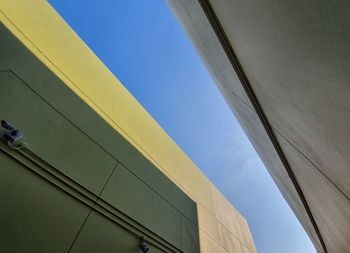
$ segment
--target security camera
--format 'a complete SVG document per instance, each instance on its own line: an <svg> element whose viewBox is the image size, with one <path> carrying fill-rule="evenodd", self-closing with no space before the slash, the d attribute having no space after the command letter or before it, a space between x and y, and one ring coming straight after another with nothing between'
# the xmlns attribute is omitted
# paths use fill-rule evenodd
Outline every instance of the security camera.
<svg viewBox="0 0 350 253"><path fill-rule="evenodd" d="M140 243L139 246L139 247L143 253L145 253L149 251L149 248L144 239L145 238L142 238Z"/></svg>

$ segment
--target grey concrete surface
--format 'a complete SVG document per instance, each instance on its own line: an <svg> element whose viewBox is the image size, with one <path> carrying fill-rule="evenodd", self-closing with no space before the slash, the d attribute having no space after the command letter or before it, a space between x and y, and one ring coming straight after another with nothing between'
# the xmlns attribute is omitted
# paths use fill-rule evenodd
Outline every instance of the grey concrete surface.
<svg viewBox="0 0 350 253"><path fill-rule="evenodd" d="M350 214L349 210L350 182L350 132L348 127L350 122L350 2L345 0L337 1L301 1L283 1L193 0L169 0L170 5L194 42L227 101L287 201L311 238L318 252L332 252L339 253L350 252ZM203 10L203 3L210 5L226 37L226 41L233 50L237 58L262 111L273 136L269 135L261 119L261 112L253 106L252 96L248 96L243 88L245 84L239 81L229 55L208 19L208 13ZM285 158L295 176L297 187L301 188L302 196L298 194L285 165L281 160L281 156ZM272 139L276 140L283 154L277 155L276 145L271 144ZM307 212L302 201L303 197L312 214ZM318 228L321 234L315 233ZM326 244L322 247L321 241Z"/></svg>
<svg viewBox="0 0 350 253"><path fill-rule="evenodd" d="M304 191L307 200L315 217L327 247L328 252L349 252L350 248L350 243L349 239L350 231L350 201L343 195L339 194L338 190L327 178L323 176L321 172L287 141L283 137L278 134L276 134L282 146L284 153L290 158L290 164L297 175L300 183Z"/></svg>

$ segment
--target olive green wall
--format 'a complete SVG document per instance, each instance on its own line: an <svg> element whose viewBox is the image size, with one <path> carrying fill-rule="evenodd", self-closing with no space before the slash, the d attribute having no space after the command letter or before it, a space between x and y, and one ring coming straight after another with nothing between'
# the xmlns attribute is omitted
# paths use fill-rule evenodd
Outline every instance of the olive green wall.
<svg viewBox="0 0 350 253"><path fill-rule="evenodd" d="M24 133L27 149L19 152L12 150L1 142L0 161L0 199L2 203L0 210L0 252L136 252L140 236L144 236L152 245L152 252L199 252L199 241L196 204L137 150L103 120L13 36L2 24L0 30L0 67L0 118L9 121ZM2 128L1 135L5 132Z"/></svg>
<svg viewBox="0 0 350 253"><path fill-rule="evenodd" d="M3 56L7 55L7 62L2 69L9 69L7 63L11 65L11 71L23 79L33 87L40 87L40 95L59 111L64 111L66 117L97 142L104 150L113 155L116 151L121 152L117 158L123 157L127 159L122 163L129 169L140 171L143 181L154 179L159 184L151 184L157 194L164 190L170 195L168 202L181 207L184 215L191 221L195 220L198 224L200 251L205 253L210 252L256 252L255 247L246 221L243 217L167 134L117 79L64 21L50 5L47 1L39 0L0 0L0 20L9 31L38 59L56 76L67 89L64 93L53 85L47 85L51 80L45 81L41 73L30 73L30 63L23 63L22 56L15 57L17 48L10 51L3 50ZM172 195L173 188L154 177L160 171L196 203L196 214L193 214L190 207L182 203L182 199ZM67 103L55 100L55 95L61 98L68 99L71 92L75 93L79 98L79 102L83 101L97 114L104 120L95 121L90 118L83 109L71 106L67 108ZM108 132L116 132L133 146L127 146L118 140L109 137ZM132 148L137 149L145 160L141 167L139 160L129 154ZM187 231L195 228L183 219L182 230ZM183 237L183 245L191 245L191 237ZM155 172L143 173L144 168L154 168ZM102 130L96 132L94 127L101 127Z"/></svg>

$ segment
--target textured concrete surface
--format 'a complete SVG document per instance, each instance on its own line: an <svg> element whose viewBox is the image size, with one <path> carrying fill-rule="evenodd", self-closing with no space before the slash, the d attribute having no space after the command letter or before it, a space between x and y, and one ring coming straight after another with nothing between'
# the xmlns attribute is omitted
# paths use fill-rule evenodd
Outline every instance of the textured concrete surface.
<svg viewBox="0 0 350 253"><path fill-rule="evenodd" d="M222 92L282 193L303 225L319 252L349 252L350 230L349 194L350 190L350 155L348 126L350 122L350 89L348 84L350 79L350 1L257 1L219 0L201 1L170 0L170 4L196 45ZM225 40L234 51L256 99L259 103L273 135L289 165L303 194L311 213L307 213L295 186L286 172L286 166L281 163L281 155L276 155L276 146L271 145L271 137L263 126L259 113L248 98L230 60L230 55L224 52L225 45L219 39L203 8L203 3L210 5L226 37ZM310 219L314 219L317 225L313 224ZM320 236L315 232L320 229ZM322 247L321 240L326 244Z"/></svg>

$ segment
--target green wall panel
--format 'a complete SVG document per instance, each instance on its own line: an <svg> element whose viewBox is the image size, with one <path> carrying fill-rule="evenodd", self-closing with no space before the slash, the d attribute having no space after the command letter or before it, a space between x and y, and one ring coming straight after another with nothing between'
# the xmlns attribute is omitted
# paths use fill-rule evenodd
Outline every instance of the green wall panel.
<svg viewBox="0 0 350 253"><path fill-rule="evenodd" d="M88 106L77 96L58 78L50 71L30 52L4 27L0 25L0 60L0 68L5 69L11 69L22 78L25 80L28 85L52 106L72 122L110 154L130 169L148 185L157 192L184 215L193 222L197 224L197 216L196 205L187 195L165 176L149 161L137 150ZM143 173L146 169L147 173Z"/></svg>
<svg viewBox="0 0 350 253"><path fill-rule="evenodd" d="M138 249L138 245L141 239L123 228L104 217L98 213L92 212L72 248L71 253L101 252L106 253L138 253L142 252ZM148 243L150 247L150 253L159 253L164 252L153 246Z"/></svg>
<svg viewBox="0 0 350 253"><path fill-rule="evenodd" d="M45 181L18 162L5 154L0 149L0 252L13 253L17 252L26 253L55 253L67 252L89 212L89 208L72 198L68 195L51 184Z"/></svg>
<svg viewBox="0 0 350 253"><path fill-rule="evenodd" d="M189 252L195 252L196 247L189 247L187 241L191 242L196 241L190 238L198 238L198 230L187 228L191 226L181 227L181 215L186 216L190 224L197 224L197 213L196 204L180 189L94 111L88 106L14 37L4 26L0 24L0 119L6 119L22 130L25 135L29 148L66 175L83 186L89 189L96 194L100 193L118 160L121 164L119 165L104 191L102 197L116 208L178 248L184 243ZM93 229L84 227L77 240L76 251L84 251L78 241L91 240L96 237L96 247L105 243L111 246L111 251L115 244L112 235L104 235L111 230L120 230L114 223L97 218L95 213L88 219L87 226L91 223L96 225L96 233ZM189 239L184 238L183 233L193 233ZM95 252L108 252L109 247ZM38 222L38 226L45 228L42 224ZM56 206L58 212L62 209ZM134 236L124 234L129 238ZM31 214L30 208L27 215ZM89 220L94 217L95 221Z"/></svg>
<svg viewBox="0 0 350 253"><path fill-rule="evenodd" d="M196 253L200 252L199 239L199 228L196 226L191 222L184 217L182 217L182 248L183 252L190 253Z"/></svg>
<svg viewBox="0 0 350 253"><path fill-rule="evenodd" d="M168 241L178 248L181 248L181 216L179 212L170 205L127 169L119 163L106 187L102 193L101 198L105 200L132 218Z"/></svg>
<svg viewBox="0 0 350 253"><path fill-rule="evenodd" d="M0 81L1 85L0 94L0 118L7 120L20 129L24 134L29 148L59 170L79 183L97 194L99 194L116 164L115 160L63 117L37 95L18 78L12 72L8 71L0 73Z"/></svg>
<svg viewBox="0 0 350 253"><path fill-rule="evenodd" d="M183 215L185 216L194 223L198 224L196 203L191 199L178 187L157 168L153 164L138 153L137 154L133 153L133 158L129 153L129 157L125 161L124 165L131 171L140 178L155 191L165 199Z"/></svg>

